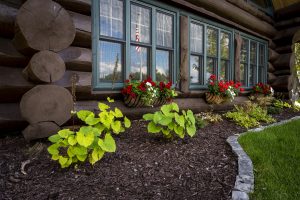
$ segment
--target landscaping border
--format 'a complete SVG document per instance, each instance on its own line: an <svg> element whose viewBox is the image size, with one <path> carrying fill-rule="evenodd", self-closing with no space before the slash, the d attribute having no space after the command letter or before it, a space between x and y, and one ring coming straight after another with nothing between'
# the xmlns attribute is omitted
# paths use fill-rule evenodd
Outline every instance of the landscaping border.
<svg viewBox="0 0 300 200"><path fill-rule="evenodd" d="M249 193L253 192L254 188L254 179L253 164L250 158L243 149L238 142L238 138L243 135L248 133L249 132L258 132L271 127L280 125L296 120L300 119L300 116L297 116L290 119L282 121L265 126L261 126L257 128L251 129L246 132L228 137L226 141L227 141L238 158L238 174L236 178L235 185L232 191L232 200L249 200Z"/></svg>

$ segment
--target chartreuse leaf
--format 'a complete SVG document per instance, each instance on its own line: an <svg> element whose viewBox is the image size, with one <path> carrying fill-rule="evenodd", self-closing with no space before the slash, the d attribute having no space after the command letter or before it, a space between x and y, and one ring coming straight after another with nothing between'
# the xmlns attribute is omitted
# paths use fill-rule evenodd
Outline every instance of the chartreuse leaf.
<svg viewBox="0 0 300 200"><path fill-rule="evenodd" d="M72 146L74 146L77 142L76 138L74 138L76 137L72 135L68 137L68 143Z"/></svg>
<svg viewBox="0 0 300 200"><path fill-rule="evenodd" d="M162 113L158 111L157 113L156 111L153 117L153 121L155 124L159 122L163 117Z"/></svg>
<svg viewBox="0 0 300 200"><path fill-rule="evenodd" d="M55 155L52 155L51 159L52 157L52 160L58 160L60 156L57 154L53 154Z"/></svg>
<svg viewBox="0 0 300 200"><path fill-rule="evenodd" d="M172 118L171 117L163 116L163 117L158 123L164 126L166 126L172 122Z"/></svg>
<svg viewBox="0 0 300 200"><path fill-rule="evenodd" d="M47 149L50 154L53 155L58 155L59 153L59 149L58 151L59 145L60 144L56 143L51 145L47 148Z"/></svg>
<svg viewBox="0 0 300 200"><path fill-rule="evenodd" d="M148 124L147 128L149 133L157 133L161 131L161 127L156 126L156 124L152 121Z"/></svg>
<svg viewBox="0 0 300 200"><path fill-rule="evenodd" d="M185 120L183 115L181 115L181 116L176 113L175 114L175 120L177 124L184 128Z"/></svg>
<svg viewBox="0 0 300 200"><path fill-rule="evenodd" d="M117 108L115 108L114 115L116 118L120 118L124 116L123 115L121 111L122 110L120 110Z"/></svg>
<svg viewBox="0 0 300 200"><path fill-rule="evenodd" d="M99 114L101 123L107 128L109 129L111 125L111 123L113 119L114 118L110 117L109 113L105 111L103 112L102 112Z"/></svg>
<svg viewBox="0 0 300 200"><path fill-rule="evenodd" d="M57 143L61 138L62 137L58 134L55 134L51 136L47 139L53 143Z"/></svg>
<svg viewBox="0 0 300 200"><path fill-rule="evenodd" d="M124 124L126 128L132 127L131 126L131 122L125 115L124 120Z"/></svg>
<svg viewBox="0 0 300 200"><path fill-rule="evenodd" d="M119 121L114 121L113 123L112 121L111 127L113 130L113 132L117 134L120 133L121 127L121 122Z"/></svg>
<svg viewBox="0 0 300 200"><path fill-rule="evenodd" d="M175 124L176 123L172 122L168 124L168 129L173 130L175 125Z"/></svg>
<svg viewBox="0 0 300 200"><path fill-rule="evenodd" d="M82 110L77 112L77 117L83 121L85 121L86 118L90 115L94 115L94 113L90 111L86 110Z"/></svg>
<svg viewBox="0 0 300 200"><path fill-rule="evenodd" d="M191 121L194 126L195 123L195 118L193 112L190 110L187 111L187 116L190 121Z"/></svg>
<svg viewBox="0 0 300 200"><path fill-rule="evenodd" d="M64 168L66 163L67 163L68 159L68 158L61 156L59 158L59 162L62 168Z"/></svg>
<svg viewBox="0 0 300 200"><path fill-rule="evenodd" d="M93 166L93 164L101 159L102 159L102 158L104 155L105 151L104 151L100 148L96 148L92 151L90 162Z"/></svg>
<svg viewBox="0 0 300 200"><path fill-rule="evenodd" d="M174 130L177 135L181 138L184 138L184 128L180 126L176 126L178 125L174 126Z"/></svg>
<svg viewBox="0 0 300 200"><path fill-rule="evenodd" d="M103 103L99 102L98 105L98 109L99 107L100 111L105 111L111 107Z"/></svg>
<svg viewBox="0 0 300 200"><path fill-rule="evenodd" d="M153 120L153 118L154 114L148 113L150 114L145 114L143 115L143 119L149 121L149 120Z"/></svg>
<svg viewBox="0 0 300 200"><path fill-rule="evenodd" d="M161 107L161 111L162 111L164 115L168 115L171 111L172 109L172 105L170 104L166 105L164 105Z"/></svg>
<svg viewBox="0 0 300 200"><path fill-rule="evenodd" d="M85 119L85 123L91 126L98 124L100 122L100 118L95 118L95 116L94 115L90 115Z"/></svg>
<svg viewBox="0 0 300 200"><path fill-rule="evenodd" d="M75 133L74 132L69 130L70 129L65 129L58 131L58 135L62 138L66 138L70 135Z"/></svg>
<svg viewBox="0 0 300 200"><path fill-rule="evenodd" d="M116 146L115 141L111 135L112 134L108 133L105 136L104 141L103 139L99 139L98 144L101 148L103 150L107 152L115 152L116 150Z"/></svg>
<svg viewBox="0 0 300 200"><path fill-rule="evenodd" d="M177 112L179 112L179 108L177 104L173 102L170 104L172 105L172 109Z"/></svg>
<svg viewBox="0 0 300 200"><path fill-rule="evenodd" d="M74 147L70 146L67 151L68 156L70 157L74 157L75 155L74 151L73 153L73 148Z"/></svg>
<svg viewBox="0 0 300 200"><path fill-rule="evenodd" d="M89 132L85 134L86 133L81 132L77 132L76 139L79 144L85 147L86 147L90 146L93 142L94 140L94 136L93 132Z"/></svg>
<svg viewBox="0 0 300 200"><path fill-rule="evenodd" d="M194 136L196 132L196 128L195 125L190 126L186 127L186 128L188 135L190 135L192 138Z"/></svg>
<svg viewBox="0 0 300 200"><path fill-rule="evenodd" d="M112 99L109 97L107 97L107 101L110 103L113 103L114 101L114 99Z"/></svg>
<svg viewBox="0 0 300 200"><path fill-rule="evenodd" d="M83 155L76 155L76 156L78 160L83 162L84 161L86 160L87 156L87 154Z"/></svg>
<svg viewBox="0 0 300 200"><path fill-rule="evenodd" d="M82 146L75 146L72 150L75 154L76 155L86 155L87 153L87 148L86 148Z"/></svg>

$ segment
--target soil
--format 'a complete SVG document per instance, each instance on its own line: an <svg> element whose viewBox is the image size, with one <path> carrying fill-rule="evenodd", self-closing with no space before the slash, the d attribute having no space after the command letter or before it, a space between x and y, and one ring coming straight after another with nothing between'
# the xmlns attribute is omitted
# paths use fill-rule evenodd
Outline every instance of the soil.
<svg viewBox="0 0 300 200"><path fill-rule="evenodd" d="M39 200L48 199L122 199L126 200L143 199L190 199L218 200L231 198L231 193L237 173L237 161L226 141L228 136L246 131L228 120L224 121L209 125L198 131L195 137L169 141L155 135L148 134L146 130L146 123L142 121L134 121L131 129L116 137L117 147L117 152L113 154L107 153L104 158L92 167L88 163L80 165L76 168L61 169L56 162L51 161L46 149L49 144L45 139L30 144L25 141L22 136L8 136L0 139L0 199L35 199ZM300 114L286 110L280 114L274 117L280 120L286 119ZM31 161L24 167L26 175L21 172L21 163L27 160Z"/></svg>

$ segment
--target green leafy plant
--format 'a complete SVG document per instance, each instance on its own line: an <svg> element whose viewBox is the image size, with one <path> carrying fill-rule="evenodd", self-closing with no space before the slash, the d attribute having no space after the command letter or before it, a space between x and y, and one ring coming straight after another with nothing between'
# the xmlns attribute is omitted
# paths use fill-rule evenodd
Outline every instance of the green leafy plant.
<svg viewBox="0 0 300 200"><path fill-rule="evenodd" d="M274 106L270 106L266 108L268 109L267 110L268 114L278 114L282 112L282 108L279 108Z"/></svg>
<svg viewBox="0 0 300 200"><path fill-rule="evenodd" d="M209 123L215 123L223 121L222 116L220 114L214 113L210 111L211 112L202 112L194 115L198 118L198 117L205 121Z"/></svg>
<svg viewBox="0 0 300 200"><path fill-rule="evenodd" d="M184 138L186 132L191 138L195 135L196 131L195 120L193 112L190 110L186 111L182 109L182 114L179 113L179 108L177 104L175 103L170 103L172 104L163 105L160 110L161 111L156 111L154 114L150 113L143 115L143 119L147 120L145 121L150 121L148 124L147 128L149 133L158 133L162 132L163 134L166 138L170 138L176 135L181 138Z"/></svg>
<svg viewBox="0 0 300 200"><path fill-rule="evenodd" d="M254 103L249 102L243 106L239 106L235 105L235 111L225 113L225 117L226 117L233 120L234 121L239 125L248 129L260 125L260 122L264 122L268 123L275 122L275 121L276 120L269 115L268 116L267 109L261 107Z"/></svg>
<svg viewBox="0 0 300 200"><path fill-rule="evenodd" d="M116 151L116 144L114 139L111 133L118 134L125 131L125 128L129 128L131 125L131 121L116 107L113 111L108 105L103 103L99 103L98 105L100 112L97 117L93 112L86 110L82 110L76 113L79 119L86 123L86 126L82 126L79 130L74 130L66 129L60 130L57 134L53 135L48 138L53 144L48 147L48 151L51 155L53 160L55 160L59 162L62 168L69 167L72 163L83 162L88 158L90 163L93 165L103 157L106 152L110 152L111 153ZM109 102L113 102L114 100L108 99Z"/></svg>
<svg viewBox="0 0 300 200"><path fill-rule="evenodd" d="M195 121L196 119L195 125L197 129L199 129L203 128L208 125L208 122L205 120L201 118L203 117L199 116L196 116L195 114Z"/></svg>
<svg viewBox="0 0 300 200"><path fill-rule="evenodd" d="M273 103L273 106L279 108L283 109L284 108L292 108L292 104L291 106L288 102L281 101L283 100L275 99Z"/></svg>

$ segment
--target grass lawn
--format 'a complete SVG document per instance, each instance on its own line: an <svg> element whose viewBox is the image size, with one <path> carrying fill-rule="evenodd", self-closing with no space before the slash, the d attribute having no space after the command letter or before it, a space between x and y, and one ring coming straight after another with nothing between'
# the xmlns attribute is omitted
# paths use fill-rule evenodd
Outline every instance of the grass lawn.
<svg viewBox="0 0 300 200"><path fill-rule="evenodd" d="M253 194L251 194L251 199L260 200L260 199L267 200L291 200L300 199L300 120L296 120L280 126L269 128L261 132L255 133L250 133L240 137L238 141L252 160L254 165L255 183L255 189Z"/></svg>

